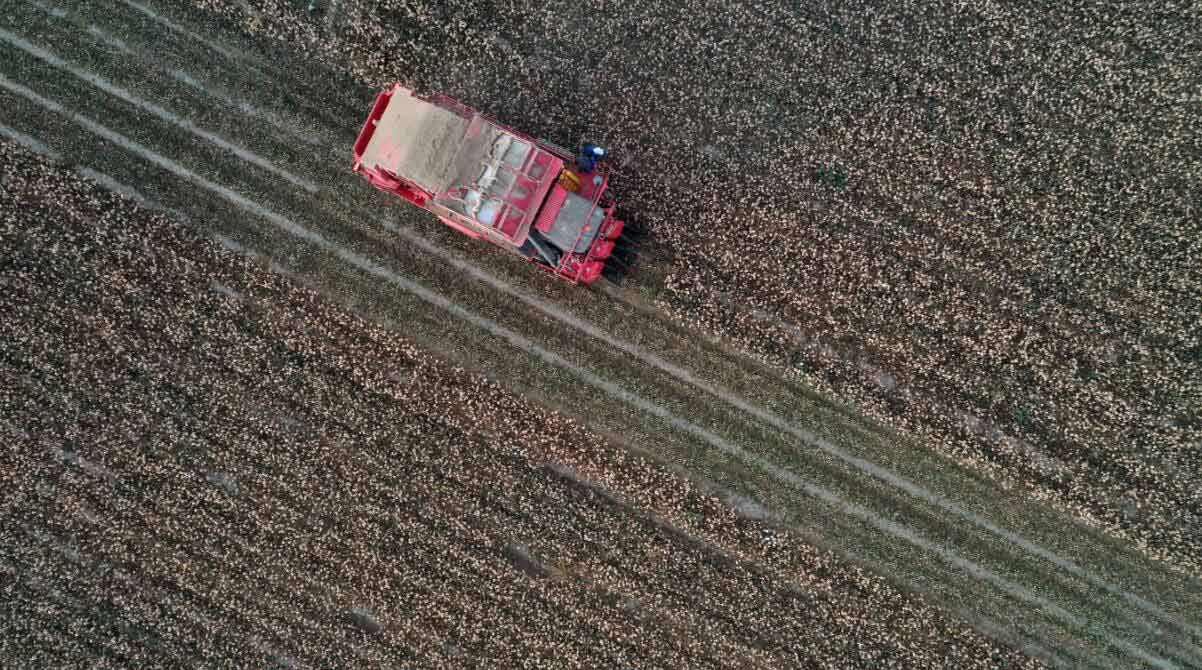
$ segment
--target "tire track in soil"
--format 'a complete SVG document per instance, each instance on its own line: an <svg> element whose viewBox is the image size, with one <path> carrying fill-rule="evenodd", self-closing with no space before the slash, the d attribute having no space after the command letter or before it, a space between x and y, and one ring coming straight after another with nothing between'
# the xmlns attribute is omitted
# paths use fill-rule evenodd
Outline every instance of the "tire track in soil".
<svg viewBox="0 0 1202 670"><path fill-rule="evenodd" d="M1079 567L1074 565L1075 566L1068 567L1069 571L1078 576L1082 575L1081 574L1081 573L1077 571L1081 569ZM1048 555L1046 554L1040 554L1042 553L1036 555L1040 555L1042 559L1043 558L1050 560L1055 560L1060 558L1056 556L1056 559L1048 559ZM1095 581L1096 582L1092 582L1095 586L1099 586L1101 588L1105 588L1107 587L1100 583ZM1112 593L1116 594L1117 595L1121 595L1116 591L1112 589L1108 589ZM1148 603L1147 604L1146 598L1141 606L1146 607ZM392 226L393 227L389 228L395 232L397 230L395 226ZM1124 597L1128 597L1130 595L1128 592L1128 596L1124 596ZM1028 549L1028 547L1024 547L1024 549ZM413 238L408 238L412 241ZM1061 567L1066 567L1062 565ZM386 225L387 228L387 224L383 224Z"/></svg>
<svg viewBox="0 0 1202 670"><path fill-rule="evenodd" d="M751 405L736 395L698 379L687 371L635 346L620 340L614 340L602 330L543 300L521 291L491 275L404 227L376 219L381 226L497 290L507 293L572 327L600 341L610 342L615 347L765 422L798 438L911 495L955 514L1078 577L1154 615L1188 629L1196 636L1202 637L1202 630L1174 618L1137 594L1114 586L1070 561L1009 530L1004 529L942 496L933 493L896 474L857 457L772 413ZM1193 653L1202 654L1196 647Z"/></svg>
<svg viewBox="0 0 1202 670"><path fill-rule="evenodd" d="M353 473L341 473L342 476L335 478L339 481L360 481L365 479L364 475L370 474L366 472L361 472L357 474ZM133 509L138 510L160 506L163 504L157 500L153 500L149 503L143 500L143 504L133 507ZM73 414L77 414L77 412L72 412L70 406L66 407L56 407L54 413L57 415L64 415L68 416ZM85 330L85 331L76 333L77 337L81 338L83 341L77 343L77 346L81 346L90 339ZM434 564L447 564L445 563L455 564L456 560L439 560L429 559ZM328 473L313 472L312 475L314 480L319 480L323 476L329 477ZM92 385L85 379L83 384L75 384L73 388L86 388ZM165 443L173 443L178 444L178 440L172 436L168 438L164 438L168 441ZM137 397L141 397L147 394L139 394L136 396L131 398L126 402L136 402ZM54 398L55 402L66 402L70 403L69 399L56 398ZM349 404L351 399L343 397L341 404ZM377 472L386 471L386 469L378 466L374 471ZM655 581L650 579L649 580L650 575L645 575L641 577L649 582ZM152 521L149 526L153 527L160 526L156 522ZM151 439L150 436L145 435L141 436L143 440ZM96 435L96 439L103 437L103 433ZM120 436L118 436L114 443L120 443ZM305 479L304 473L301 473L301 480ZM226 417L227 421L237 417ZM345 583L346 579L341 579L339 583ZM233 387L238 388L239 384L234 384ZM364 417L362 421L366 422L368 418ZM358 429L362 430L363 426L357 426ZM238 373L237 369L230 368L235 372ZM244 447L253 445L247 444L243 444ZM497 605L502 605L505 603L498 602ZM241 444L243 443L239 440L234 440ZM153 416L148 419L154 421ZM118 430L115 427L110 430ZM297 570L302 566L296 566ZM122 525L129 525L127 522ZM135 473L130 473L131 475L136 474L136 470ZM154 497L152 492L150 497ZM238 374L243 375L246 373L240 373ZM619 528L622 524L618 524ZM82 397L80 400L84 400ZM129 430L127 427L125 430Z"/></svg>
<svg viewBox="0 0 1202 670"><path fill-rule="evenodd" d="M342 479L347 479L347 477L341 477L343 478L339 478ZM366 417L364 420L366 421Z"/></svg>
<svg viewBox="0 0 1202 670"><path fill-rule="evenodd" d="M372 261L332 245L322 237L262 207L227 188L211 182L170 160L79 114L72 113L20 85L3 78L0 85L50 110L70 117L91 132L190 182L215 193L239 207L268 221L292 235L325 249L352 265L383 279L551 364L568 370L587 383L628 404L663 420L671 426L694 435L714 447L834 507L845 514L866 521L887 534L905 540L937 555L1007 593L1036 604L1059 619L1075 626L1082 626L1084 621L1027 589L959 556L953 552L913 533L903 525L887 520L861 506L847 502L828 490L813 485L761 458L753 455L699 426L675 416L614 384L576 367L559 355L544 349L513 331L496 326L494 322L474 315L443 296L396 274ZM1158 667L1177 667L1169 661L1148 654L1126 641L1108 637L1108 643Z"/></svg>
<svg viewBox="0 0 1202 670"><path fill-rule="evenodd" d="M63 156L40 141L26 134L6 126L0 125L0 137L7 138L28 149L34 152L48 157L56 161L60 161Z"/></svg>
<svg viewBox="0 0 1202 670"><path fill-rule="evenodd" d="M365 473L341 473L340 480L349 481L363 481ZM640 575L636 575L636 582L654 582L650 574L642 574ZM71 414L71 411L62 408L55 410L55 414L60 414L67 415ZM373 472L385 472L382 466L376 468ZM83 333L79 333L79 337L83 337L85 339L89 338ZM367 417L361 417L364 424L368 421ZM89 384L78 385L77 383L76 387L87 387ZM546 528L542 528L542 533L545 533L550 529ZM356 429L362 430L363 426L357 426ZM147 435L143 435L143 439L149 439ZM533 534L540 534L537 529ZM315 476L322 474L320 473L314 473ZM232 419L232 415L231 417L227 417L227 419ZM474 451L470 451L467 453L474 453ZM593 528L594 531L600 528ZM153 416L149 420L153 421ZM596 549L600 551L600 546ZM368 472L371 472L370 467ZM233 371L237 373L237 370ZM237 440L240 444L240 440Z"/></svg>
<svg viewBox="0 0 1202 670"><path fill-rule="evenodd" d="M620 340L614 340L600 329L569 314L545 301L526 294L503 282L410 231L389 222L378 221L383 227L496 289L509 294L570 326L602 341L607 341L622 351L636 357L765 422L796 437L913 496L951 512L1090 583L1124 599L1142 609L1171 621L1170 617L1148 601L1130 592L1113 586L1069 561L1013 532L1006 530L945 498L932 493L893 473L857 457L803 429L784 421L781 417L754 406L727 391L704 382L685 370L635 346ZM1197 635L1202 635L1202 631L1192 630Z"/></svg>
<svg viewBox="0 0 1202 670"><path fill-rule="evenodd" d="M352 479L354 478L349 478Z"/></svg>
<svg viewBox="0 0 1202 670"><path fill-rule="evenodd" d="M317 185L284 169L279 168L264 158L221 137L207 131L157 105L141 99L124 89L113 85L105 79L75 67L53 54L0 27L0 40L48 64L65 71L102 91L131 104L164 121L196 135L247 162L275 174L314 195L320 190Z"/></svg>

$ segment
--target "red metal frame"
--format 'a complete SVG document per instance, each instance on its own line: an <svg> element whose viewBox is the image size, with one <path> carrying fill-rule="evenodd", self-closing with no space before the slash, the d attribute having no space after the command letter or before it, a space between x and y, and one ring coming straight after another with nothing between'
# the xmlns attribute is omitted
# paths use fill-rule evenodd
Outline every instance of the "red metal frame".
<svg viewBox="0 0 1202 670"><path fill-rule="evenodd" d="M353 148L355 162L352 170L364 175L372 185L381 190L393 193L424 209L432 195L411 182L381 168L376 168L366 171L361 169L360 160L375 131L375 126L397 89L395 88L378 95L371 111L362 128Z"/></svg>
<svg viewBox="0 0 1202 670"><path fill-rule="evenodd" d="M354 158L353 171L362 175L376 188L400 196L409 202L435 214L447 225L474 238L481 238L517 254L516 246L502 243L453 218L432 209L432 200L445 194L430 193L414 183L379 166L362 166L361 159L375 131L376 122L380 119L393 95L400 93L413 96L468 118L478 115L487 122L564 162L563 168L579 176L581 192L588 188L591 206L583 221L589 222L598 206L605 212L600 231L585 253L575 253L574 249L587 230L582 229L574 241L570 251L566 251L556 268L532 258L527 258L540 267L571 283L591 284L597 279L624 224L613 217L617 205L607 198L602 202L609 179L610 169L607 163L598 163L593 172L581 173L568 165L574 164L574 157L566 156L559 147L545 143L518 131L441 93L426 97L419 96L397 83L393 88L379 94L353 148ZM497 213L493 227L504 237L502 226L511 208L508 198L517 180L515 179L501 197L502 207ZM533 180L539 179L525 173L539 154L532 150L527 154L520 169L501 163L501 168ZM530 208L536 212L546 203L551 186L531 195ZM599 185L593 185L592 180L597 174L603 178ZM505 237L512 241L512 234Z"/></svg>
<svg viewBox="0 0 1202 670"><path fill-rule="evenodd" d="M583 220L587 223L577 235L570 247L573 251L565 253L557 268L547 268L559 276L573 283L592 283L600 274L604 259L612 249L612 242L607 247L602 243L608 240L607 235L612 228L613 214L617 206L611 203L603 207L605 214L600 225L601 229L587 251L583 255L574 251L580 240L590 229L587 224L599 204L607 186L610 172L608 164L599 162L592 172L578 174L582 188L587 184L592 190L591 205ZM592 176L602 176L601 185L593 185ZM598 258L600 249L605 251L604 256Z"/></svg>

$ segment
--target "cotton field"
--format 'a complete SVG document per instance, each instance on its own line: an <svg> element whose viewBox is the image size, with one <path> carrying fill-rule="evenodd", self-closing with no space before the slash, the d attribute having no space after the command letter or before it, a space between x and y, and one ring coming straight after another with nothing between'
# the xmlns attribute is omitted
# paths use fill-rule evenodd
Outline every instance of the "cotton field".
<svg viewBox="0 0 1202 670"><path fill-rule="evenodd" d="M4 591L5 667L147 667L185 663L265 667L858 667L1037 668L1038 663L853 564L766 525L744 501L739 509L661 465L635 455L477 376L456 369L258 265L9 142L0 143L0 247L3 251L3 377L0 424L12 449L4 450L0 585Z"/></svg>
<svg viewBox="0 0 1202 670"><path fill-rule="evenodd" d="M0 17L0 437L0 668L53 667L1039 668L1202 667L1202 414L1202 318L1196 97L1198 8L1191 5L1005 4L368 2L364 0L13 1ZM351 170L351 147L376 94L394 82L451 96L519 130L569 148L595 141L616 164L610 187L630 228L645 231L640 266L622 285L569 286L369 185Z"/></svg>
<svg viewBox="0 0 1202 670"><path fill-rule="evenodd" d="M404 3L322 2L312 10L279 0L256 4L200 0L193 4L256 35L270 36L380 86L397 81L458 96L524 129L570 141L601 140L618 160L627 215L651 228L657 245L646 288L679 322L714 334L897 427L925 437L930 447L1128 541L1182 571L1202 575L1202 415L1202 274L1196 86L1202 73L1191 39L1200 16L1195 5L1158 6L1158 11L1065 2L1054 7L823 3L801 8L767 3Z"/></svg>

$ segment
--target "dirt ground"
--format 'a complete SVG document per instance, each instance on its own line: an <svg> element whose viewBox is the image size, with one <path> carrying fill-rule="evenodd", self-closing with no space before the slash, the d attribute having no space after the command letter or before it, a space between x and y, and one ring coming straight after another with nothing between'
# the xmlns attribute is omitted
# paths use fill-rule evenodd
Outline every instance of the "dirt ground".
<svg viewBox="0 0 1202 670"><path fill-rule="evenodd" d="M790 192L825 204L765 201L760 190L777 184L749 136L711 137L707 158L687 173L670 167L706 123L759 120L694 104L692 88L658 88L650 74L621 60L672 70L676 61L653 58L672 33L647 31L661 24L694 31L684 43L771 62L780 56L712 42L681 16L340 3L313 15L284 2L188 12L160 5L17 2L0 26L0 135L39 154L57 157L53 170L14 152L13 165L38 165L54 188L77 181L66 169L144 202L157 226L184 226L209 261L182 252L151 275L139 271L161 238L125 239L121 258L106 256L50 295L8 264L6 282L27 308L7 332L10 369L55 375L27 378L5 406L23 468L57 463L73 480L62 510L132 478L159 493L185 478L199 492L134 496L104 509L119 510L135 535L180 526L186 532L202 499L244 531L210 551L196 570L240 594L246 583L264 579L262 653L320 666L314 650L341 641L404 633L388 649L338 651L341 665L387 658L444 659L455 666L495 663L516 649L574 648L581 667L627 662L580 641L610 616L576 590L534 597L522 585L623 594L662 571L676 585L695 579L673 566L751 561L747 578L785 585L790 598L845 592L848 580L869 580L866 606L787 606L797 625L776 636L769 629L782 595L728 583L672 603L663 628L713 645L694 649L663 632L680 656L638 656L645 664L705 664L731 653L755 666L808 658L814 667L1015 666L1015 651L1063 667L1188 667L1199 662L1201 591L1191 574L1190 457L1187 421L1135 457L1156 466L1133 479L1100 446L1088 455L1050 445L1039 433L1050 406L1063 426L1079 425L1061 399L1075 396L1036 358L1011 371L933 345L934 330L961 323L940 310L941 295L1017 320L983 328L1011 335L1031 317L1083 331L1113 322L1118 343L1152 302L1109 300L1073 311L1014 311L1013 300L991 298L963 230L947 274L924 253L951 254L947 241L900 238L879 221L852 218L851 201L906 217L855 173L843 186L835 175ZM617 182L630 209L654 231L647 270L626 290L579 291L453 233L348 175L350 145L379 83L395 80L444 90L535 133L569 145L577 135L603 141L622 163ZM50 577L65 564L80 567L76 582L107 599L111 564L145 580L157 564L106 547L108 559L77 559L96 532L34 514L30 497L6 506L6 588L22 589L20 616L79 604L79 597ZM597 74L570 83L619 99L610 87L645 77L643 107L680 122L649 126L627 101L603 108L586 127L557 56L593 21L625 22L648 52L591 52ZM1155 363L1181 345L1179 314L1157 312L1167 338L1142 362L1083 370L1127 415L1097 404L1100 424L1089 424L1099 441L1110 423L1164 412L1141 399L1131 376L1138 368L1172 388L1185 369ZM193 631L154 651L169 622L134 618L170 602L169 589L104 605L107 617L79 627L85 645L59 651L84 656L92 625L115 631L121 650L178 657ZM9 219L5 243L30 259L101 248L149 213L115 205L106 226L55 245L34 235L48 220ZM221 308L253 339L244 357L235 343L210 350L208 328L230 327L192 314L196 331L171 333L175 317L128 318L138 301L182 300L190 291ZM492 638L447 643L451 651L414 642L482 625L459 600L497 604L509 617L581 609L576 632L522 621L507 623ZM881 267L901 273L922 298L883 288L874 301L911 305L880 323L843 318ZM93 361L82 352L108 341L159 376L106 404L86 389L106 389L125 363ZM1048 404L1014 405L1017 434L978 404L990 394L1038 393ZM411 471L433 482L408 521L377 521L397 503ZM866 234L892 254L847 274L863 284L833 285L812 264L862 266ZM772 286L809 286L829 303L802 320ZM136 413L138 397L176 404L124 428L103 418ZM175 611L242 628L261 615L209 614L192 599ZM348 542L327 573L292 582L296 568ZM990 374L985 396L946 396L968 370ZM338 496L327 533L298 520L320 512L305 499ZM10 170L6 212L42 192ZM55 630L45 618L12 639L39 639L52 655ZM734 169L749 192L740 202L713 197ZM57 327L29 308L42 303L84 315ZM203 532L170 537L166 556L206 546ZM691 205L689 218L656 209L673 188ZM435 636L415 627L423 598L442 626ZM436 543L410 563L395 535ZM595 548L628 545L653 571ZM276 563L281 539L318 536ZM1048 487L1040 472L1073 470L1072 485ZM920 419L938 417L969 441L950 440ZM71 419L48 424L27 409L46 405ZM42 473L17 482L57 500ZM890 640L915 616L916 646ZM153 334L167 334L190 354L153 346ZM870 656L851 656L850 639L872 639ZM873 347L922 360L847 354ZM625 640L644 623L623 622L610 640ZM214 238L261 269L197 240ZM228 652L249 639L230 629L223 643ZM769 260L788 250L784 283ZM176 458L183 465L163 470L147 454ZM189 288L171 289L169 278L188 269ZM876 323L873 334L841 330L848 323ZM388 604L388 589L408 594L405 608ZM492 469L515 482L494 494ZM502 82L522 78L515 96L499 95ZM351 568L392 576L385 587ZM565 521L568 509L588 511L588 522ZM302 651L305 630L327 641ZM852 382L862 376L874 395L867 401ZM660 474L626 471L630 458ZM511 520L537 510L535 526ZM475 565L460 577L441 566Z"/></svg>
<svg viewBox="0 0 1202 670"><path fill-rule="evenodd" d="M568 143L598 139L620 158L626 209L655 232L665 264L644 285L677 322L724 337L741 349L899 429L922 435L929 447L1126 540L1196 577L1202 576L1202 414L1202 338L1202 230L1197 223L1199 160L1188 101L1202 72L1190 26L1202 18L1191 3L1151 12L1083 3L984 6L823 3L812 6L737 7L707 2L618 6L612 3L411 3L392 9L352 0L333 3L312 16L283 1L263 3L253 17L227 0L196 0L234 28L272 37L380 87L394 81L454 94L529 131ZM580 47L576 35L595 35L596 45ZM883 371L896 385L878 384Z"/></svg>
<svg viewBox="0 0 1202 670"><path fill-rule="evenodd" d="M467 374L235 253L6 142L0 184L3 188L5 280L4 376L16 383L4 393L5 473L4 531L0 563L6 667L145 667L231 664L259 667L782 667L1037 667L1041 665L842 559L772 530L746 500L734 506L660 464L634 454L475 375Z"/></svg>

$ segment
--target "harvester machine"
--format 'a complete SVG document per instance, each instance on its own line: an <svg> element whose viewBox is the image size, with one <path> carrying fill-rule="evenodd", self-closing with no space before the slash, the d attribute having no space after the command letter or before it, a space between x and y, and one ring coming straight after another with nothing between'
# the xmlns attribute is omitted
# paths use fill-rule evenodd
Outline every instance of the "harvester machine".
<svg viewBox="0 0 1202 670"><path fill-rule="evenodd" d="M554 144L524 135L440 93L425 98L398 84L379 94L354 146L354 169L378 189L397 195L439 217L446 225L474 238L480 238L523 257L571 283L590 284L603 276L617 284L632 267L635 244L623 222L615 217L616 205L606 194L611 170L601 149L587 144L577 156Z"/></svg>

